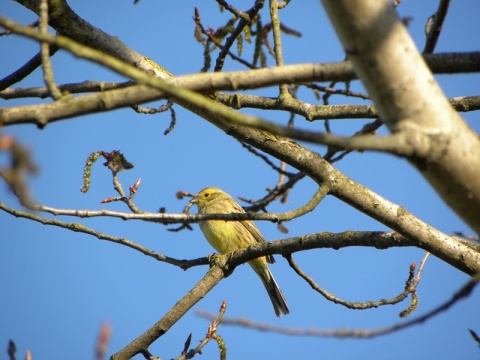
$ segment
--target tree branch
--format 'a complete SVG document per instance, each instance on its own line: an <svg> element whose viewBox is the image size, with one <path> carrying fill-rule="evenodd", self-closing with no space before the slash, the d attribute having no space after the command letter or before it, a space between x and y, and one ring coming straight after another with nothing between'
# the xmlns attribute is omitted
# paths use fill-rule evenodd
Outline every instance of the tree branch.
<svg viewBox="0 0 480 360"><path fill-rule="evenodd" d="M355 5L351 0L322 0L336 31L357 73L376 106L380 117L393 134L403 133L407 142L414 150L409 159L448 205L478 233L480 233L480 223L477 218L480 213L480 182L472 179L480 179L480 143L477 135L451 106L417 50L405 27L388 0L365 0Z"/></svg>
<svg viewBox="0 0 480 360"><path fill-rule="evenodd" d="M8 97L4 97L4 90L16 83L19 82L28 76L42 64L41 53L38 53L33 57L26 63L16 71L13 73L0 80L0 98L9 99ZM49 45L48 51L51 57L58 51L58 47L55 45ZM45 97L51 96L50 95L47 88L42 88L45 93ZM5 92L10 94L14 89L10 89Z"/></svg>
<svg viewBox="0 0 480 360"><path fill-rule="evenodd" d="M77 222L69 223L54 219L53 220L44 218L34 214L12 209L0 201L0 209L16 217L19 217L38 222L44 225L54 226L66 229L74 232L78 232L93 236L101 240L106 240L121 245L126 246L156 260L180 267L184 270L193 266L208 264L208 258L203 258L189 261L176 259L155 252L143 246L125 238L120 238L91 229L82 224Z"/></svg>
<svg viewBox="0 0 480 360"><path fill-rule="evenodd" d="M359 329L347 330L343 329L339 330L305 329L299 329L276 326L266 324L256 323L243 319L222 318L222 323L225 325L241 326L258 330L290 335L303 336L329 337L346 338L372 338L393 333L394 332L408 328L415 325L421 324L440 313L446 311L459 301L464 299L470 295L479 282L479 277L477 276L468 282L453 295L451 299L423 315L409 321L378 329L368 330L357 330ZM214 316L197 310L197 314L208 319L214 318Z"/></svg>
<svg viewBox="0 0 480 360"><path fill-rule="evenodd" d="M444 21L448 12L449 7L451 0L440 0L437 10L428 20L427 24L425 28L425 32L427 36L425 45L423 53L428 54L433 52L435 48L443 26Z"/></svg>
<svg viewBox="0 0 480 360"><path fill-rule="evenodd" d="M149 329L125 347L110 357L111 360L128 360L140 353L147 350L152 343L167 332L181 317L199 301L216 285L225 277L224 273L218 266L212 266L203 278L181 299L158 321Z"/></svg>

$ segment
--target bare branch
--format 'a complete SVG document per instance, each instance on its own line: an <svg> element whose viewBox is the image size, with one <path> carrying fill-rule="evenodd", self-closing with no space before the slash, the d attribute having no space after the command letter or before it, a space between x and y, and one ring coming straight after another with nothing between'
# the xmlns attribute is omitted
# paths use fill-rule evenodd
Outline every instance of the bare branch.
<svg viewBox="0 0 480 360"><path fill-rule="evenodd" d="M451 0L440 0L436 13L431 16L428 20L427 24L425 28L425 32L427 37L423 53L433 53L440 35L444 21L448 12L449 7Z"/></svg>
<svg viewBox="0 0 480 360"><path fill-rule="evenodd" d="M41 53L39 52L26 63L16 71L13 73L0 80L0 98L9 99L9 93L15 93L16 91L12 89L5 90L10 86L24 79L40 66L42 62L41 57ZM49 45L48 51L51 57L57 52L59 48L55 45ZM43 97L49 96L48 89L46 88L41 88L44 89L45 96L38 96Z"/></svg>
<svg viewBox="0 0 480 360"><path fill-rule="evenodd" d="M216 285L223 279L224 275L223 271L218 266L212 266L203 278L156 323L149 329L111 357L112 360L129 360L134 356L146 350L156 340L167 332L185 313L199 301Z"/></svg>
<svg viewBox="0 0 480 360"><path fill-rule="evenodd" d="M225 325L229 325L245 327L261 331L277 333L289 335L302 336L329 337L348 338L372 338L390 334L422 323L449 309L458 302L469 296L477 285L479 281L478 276L469 281L452 296L452 298L436 308L423 315L412 320L383 328L370 330L355 329L353 330L344 330L299 329L276 326L254 322L243 318L239 319L229 318L224 318L222 322ZM197 315L209 319L215 318L213 314L197 311Z"/></svg>
<svg viewBox="0 0 480 360"><path fill-rule="evenodd" d="M349 301L342 299L320 287L315 281L302 270L300 268L291 255L287 255L286 258L289 264L295 272L307 282L312 288L323 296L327 300L343 306L350 309L362 310L375 308L386 305L393 305L403 301L408 297L408 295L415 291L419 280L419 274L415 284L412 284L413 280L415 266L410 267L409 275L403 292L391 299L383 299L376 301L368 301L363 303L356 301ZM421 270L420 268L419 273L420 275Z"/></svg>
<svg viewBox="0 0 480 360"><path fill-rule="evenodd" d="M109 90L125 88L137 84L133 81L121 82L107 82L83 81L85 82L58 85L59 90L62 92L67 92L71 94L94 92L100 92ZM18 87L20 88L10 88L0 91L0 98L6 100L31 97L36 98L45 98L50 96L48 88L44 87L36 87L24 88ZM49 54L53 55L51 49ZM55 46L51 46L51 48L56 48Z"/></svg>
<svg viewBox="0 0 480 360"><path fill-rule="evenodd" d="M41 223L41 224L59 227L65 229L90 235L95 237L101 240L105 240L129 247L145 255L160 261L174 265L184 269L194 266L208 264L207 258L199 259L189 262L185 260L179 260L155 252L145 247L125 238L121 238L106 234L89 228L82 224L77 222L73 223L67 223L56 219L52 220L41 217L34 214L12 209L0 201L0 209L16 217L24 218Z"/></svg>
<svg viewBox="0 0 480 360"><path fill-rule="evenodd" d="M269 5L273 36L274 44L274 54L277 67L280 67L284 66L283 53L280 32L280 21L278 15L278 4L277 0L269 0ZM288 91L287 85L284 83L279 85L280 92L279 97L280 99L285 98L291 98L291 97Z"/></svg>
<svg viewBox="0 0 480 360"><path fill-rule="evenodd" d="M52 65L51 64L49 50L49 44L45 42L41 42L41 57L43 66L42 67L45 84L46 84L52 97L56 100L60 99L62 96L62 94L54 82ZM40 16L39 25L39 29L40 33L44 34L48 33L48 0L40 0L39 10Z"/></svg>
<svg viewBox="0 0 480 360"><path fill-rule="evenodd" d="M408 157L444 201L474 229L480 233L480 224L477 216L480 212L480 182L471 182L480 177L480 143L476 134L451 106L423 60L408 32L388 0L364 0L361 6L352 7L349 0L322 0L324 5L338 35L359 77L377 107L380 117L394 135L403 133L412 151Z"/></svg>

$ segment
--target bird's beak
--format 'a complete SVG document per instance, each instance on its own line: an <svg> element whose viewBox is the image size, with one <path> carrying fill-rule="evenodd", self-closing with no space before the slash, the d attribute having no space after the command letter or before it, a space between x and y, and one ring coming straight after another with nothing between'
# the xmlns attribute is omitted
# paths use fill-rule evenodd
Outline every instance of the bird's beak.
<svg viewBox="0 0 480 360"><path fill-rule="evenodd" d="M198 204L198 199L199 198L195 197L194 198L193 197L185 207L183 210L183 213L188 213L189 210L192 205L194 205Z"/></svg>
<svg viewBox="0 0 480 360"><path fill-rule="evenodd" d="M198 197L196 196L192 198L189 202L189 204L198 204Z"/></svg>

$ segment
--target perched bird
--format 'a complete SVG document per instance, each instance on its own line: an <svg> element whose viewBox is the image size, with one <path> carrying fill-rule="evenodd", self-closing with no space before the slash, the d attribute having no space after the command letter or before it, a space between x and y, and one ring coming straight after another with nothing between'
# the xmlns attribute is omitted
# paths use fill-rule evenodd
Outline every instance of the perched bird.
<svg viewBox="0 0 480 360"><path fill-rule="evenodd" d="M222 254L226 254L235 250L245 248L258 242L265 242L264 238L254 223L250 220L235 221L217 220L208 220L204 221L200 221L199 225L205 237L213 248ZM218 188L213 187L209 187L200 191L189 203L197 205L199 214L217 214L246 213L243 209L230 195ZM250 265L261 279L268 293L277 316L284 314L288 314L289 310L284 297L267 265L275 262L273 256L270 255L249 261Z"/></svg>

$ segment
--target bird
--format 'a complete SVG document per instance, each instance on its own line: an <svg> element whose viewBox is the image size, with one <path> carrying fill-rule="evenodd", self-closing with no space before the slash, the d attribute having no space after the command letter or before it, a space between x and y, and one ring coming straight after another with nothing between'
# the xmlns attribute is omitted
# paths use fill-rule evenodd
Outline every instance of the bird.
<svg viewBox="0 0 480 360"><path fill-rule="evenodd" d="M233 221L231 220L205 220L199 222L200 229L207 240L214 249L222 254L230 253L236 250L245 248L253 244L266 242L256 225L250 220ZM190 207L193 203L198 209L198 214L218 214L245 213L245 211L235 200L231 195L216 187L207 187L202 190L188 202ZM267 264L276 262L272 255L262 256L248 262L253 269L260 278L271 300L276 316L287 315L289 311L285 298L274 278Z"/></svg>

